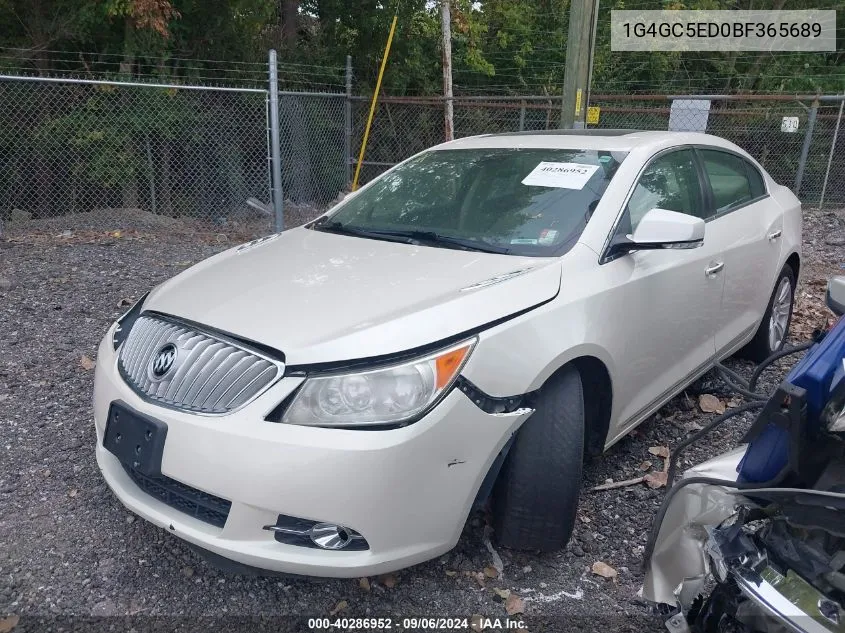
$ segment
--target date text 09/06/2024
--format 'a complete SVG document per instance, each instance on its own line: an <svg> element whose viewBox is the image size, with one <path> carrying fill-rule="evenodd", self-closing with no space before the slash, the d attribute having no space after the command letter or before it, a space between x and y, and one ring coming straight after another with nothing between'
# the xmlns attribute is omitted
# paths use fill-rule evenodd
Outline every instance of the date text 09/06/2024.
<svg viewBox="0 0 845 633"><path fill-rule="evenodd" d="M422 630L521 630L526 628L525 623L520 620L511 618L489 617L475 615L471 617L421 617L387 618L372 617L368 618L340 617L309 618L307 624L309 630L329 630L333 629L342 630L390 630L394 629L415 631Z"/></svg>

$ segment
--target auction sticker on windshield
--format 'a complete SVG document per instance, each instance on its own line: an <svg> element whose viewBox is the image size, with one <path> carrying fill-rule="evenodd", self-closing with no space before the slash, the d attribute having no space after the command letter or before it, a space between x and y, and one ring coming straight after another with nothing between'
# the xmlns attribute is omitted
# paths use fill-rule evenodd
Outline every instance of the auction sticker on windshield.
<svg viewBox="0 0 845 633"><path fill-rule="evenodd" d="M592 165L576 163L544 162L539 163L521 182L525 185L572 189L582 189L593 175L599 169L598 165Z"/></svg>

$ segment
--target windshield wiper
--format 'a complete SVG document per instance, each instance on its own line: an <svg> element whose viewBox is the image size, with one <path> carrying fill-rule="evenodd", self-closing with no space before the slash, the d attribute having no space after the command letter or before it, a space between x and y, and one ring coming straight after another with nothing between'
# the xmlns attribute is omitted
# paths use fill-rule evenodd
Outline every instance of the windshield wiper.
<svg viewBox="0 0 845 633"><path fill-rule="evenodd" d="M381 240L411 244L416 243L413 239L408 237L399 235L395 236L384 233L380 231L374 231L346 225L338 221L318 221L311 225L311 229L345 235L355 236Z"/></svg>
<svg viewBox="0 0 845 633"><path fill-rule="evenodd" d="M505 254L511 251L510 249L485 242L453 236L439 234L433 231L419 230L386 230L377 229L370 232L388 236L407 238L416 242L428 245L442 245L460 249L489 253Z"/></svg>
<svg viewBox="0 0 845 633"><path fill-rule="evenodd" d="M367 229L346 225L337 221L325 221L313 223L312 228L316 230L383 240L411 244L440 245L459 249L489 253L504 254L510 253L510 249L492 244L464 238L439 234L433 231L417 230Z"/></svg>

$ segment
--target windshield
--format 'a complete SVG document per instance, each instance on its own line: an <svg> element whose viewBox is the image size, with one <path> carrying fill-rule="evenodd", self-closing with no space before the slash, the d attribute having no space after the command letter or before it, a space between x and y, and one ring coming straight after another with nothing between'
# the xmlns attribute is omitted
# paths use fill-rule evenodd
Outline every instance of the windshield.
<svg viewBox="0 0 845 633"><path fill-rule="evenodd" d="M315 228L346 232L376 239L405 234L410 239L420 236L420 243L435 246L472 248L516 255L539 256L560 255L577 241L625 154L597 150L494 148L429 151L399 166L347 200L329 217L316 224Z"/></svg>

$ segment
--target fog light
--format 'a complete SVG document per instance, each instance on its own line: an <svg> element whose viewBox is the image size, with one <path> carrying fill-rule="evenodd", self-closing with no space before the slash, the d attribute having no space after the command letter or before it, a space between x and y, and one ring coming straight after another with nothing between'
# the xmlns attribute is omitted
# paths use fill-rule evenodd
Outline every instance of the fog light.
<svg viewBox="0 0 845 633"><path fill-rule="evenodd" d="M370 549L366 539L358 532L348 527L332 523L315 521L282 515L278 515L276 525L265 525L263 529L273 532L275 540L284 544L328 550L334 550L361 551Z"/></svg>
<svg viewBox="0 0 845 633"><path fill-rule="evenodd" d="M318 523L311 528L310 535L312 542L320 548L331 550L339 550L345 548L353 539L356 536L360 537L357 533L345 527L328 523Z"/></svg>

